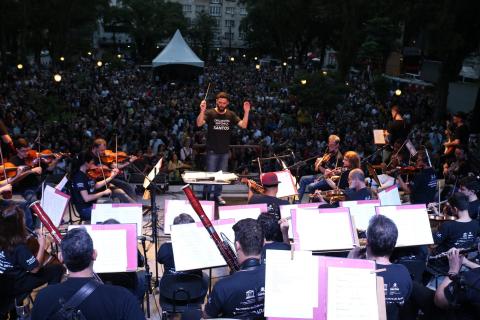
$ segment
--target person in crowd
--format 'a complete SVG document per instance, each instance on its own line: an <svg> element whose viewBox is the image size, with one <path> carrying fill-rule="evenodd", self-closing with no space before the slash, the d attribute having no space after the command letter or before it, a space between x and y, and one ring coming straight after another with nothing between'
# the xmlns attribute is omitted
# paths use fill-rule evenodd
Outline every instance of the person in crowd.
<svg viewBox="0 0 480 320"><path fill-rule="evenodd" d="M300 203L305 193L305 192L310 193L317 189L322 189L322 178L324 177L325 173L339 166L342 160L342 155L340 149L340 138L335 135L331 135L328 137L328 141L327 152L323 156L317 159L314 166L314 170L320 173L315 175L302 176L299 182L298 197Z"/></svg>
<svg viewBox="0 0 480 320"><path fill-rule="evenodd" d="M416 167L417 172L414 172L414 176L408 184L404 180L400 174L398 177L398 181L401 189L410 195L410 202L413 204L427 204L435 201L435 196L437 184L437 178L434 169L429 165L426 153L422 150L417 152Z"/></svg>
<svg viewBox="0 0 480 320"><path fill-rule="evenodd" d="M462 147L467 151L469 139L469 130L465 123L466 118L466 114L462 112L458 112L453 116L452 120L454 127L453 137L451 135L451 140L444 143L444 148L451 148Z"/></svg>
<svg viewBox="0 0 480 320"><path fill-rule="evenodd" d="M248 202L250 204L259 204L263 203L267 204L268 212L276 216L278 221L280 217L280 205L288 205L289 201L277 198L278 186L280 182L279 181L277 175L273 172L266 172L261 177L261 182L264 189L263 194L256 194L249 187Z"/></svg>
<svg viewBox="0 0 480 320"><path fill-rule="evenodd" d="M278 220L275 216L269 213L263 213L259 215L257 220L261 227L265 237L265 239L261 257L262 262L266 264L266 250L290 250L291 248L290 241L288 236L288 232L289 226L288 221L285 219Z"/></svg>
<svg viewBox="0 0 480 320"><path fill-rule="evenodd" d="M97 182L88 175L89 170L97 168L95 164L94 155L90 152L81 152L74 160L71 171L70 184L71 184L70 189L72 197L72 201L82 220L90 220L93 205L99 198L112 195L112 191L108 187L108 183L115 178L118 173L118 169L112 169L111 174L107 179L102 179Z"/></svg>
<svg viewBox="0 0 480 320"><path fill-rule="evenodd" d="M398 230L394 222L390 219L382 215L377 215L370 220L367 232L366 259L375 261L377 271L377 275L383 277L384 282L387 319L392 320L398 319L402 308L409 299L412 292L412 280L406 267L400 264L395 264L390 262L390 257L395 247L398 236ZM349 258L357 258L361 257L361 249L357 247L352 250L349 254Z"/></svg>
<svg viewBox="0 0 480 320"><path fill-rule="evenodd" d="M448 162L444 163L443 168L443 175L445 179L447 184L455 185L458 181L460 179L468 176L469 172L471 171L470 162L467 157L466 150L464 146L459 145L454 148L454 161L449 163Z"/></svg>
<svg viewBox="0 0 480 320"><path fill-rule="evenodd" d="M46 284L52 284L59 283L64 272L62 264L53 264L43 265L47 260L46 249L49 247L45 236L37 233L31 235L25 226L24 219L24 213L20 206L13 204L6 208L0 210L0 273L13 277L14 283L13 294L17 299L19 304L34 289ZM38 250L35 254L27 244L38 242Z"/></svg>
<svg viewBox="0 0 480 320"><path fill-rule="evenodd" d="M44 288L38 294L34 302L31 320L50 319L57 315L63 303L67 302L70 298L89 283L96 282L93 271L93 264L97 257L97 253L93 246L93 242L90 236L85 229L80 227L70 230L62 240L60 247L59 259L65 264L69 274L68 279L64 282ZM77 308L86 319L146 319L135 296L126 289L121 287L104 284L95 283L93 292L91 292Z"/></svg>
<svg viewBox="0 0 480 320"><path fill-rule="evenodd" d="M206 170L209 172L215 172L220 170L224 171L228 171L229 149L232 131L233 133L234 124L243 129L247 129L250 110L250 102L246 101L243 104L244 116L242 120L232 111L227 108L229 104L229 95L224 92L219 92L216 97L216 108L207 110L207 102L203 99L200 105L200 112L196 120L197 127L200 127L207 123L208 129L206 143ZM214 185L214 199L219 205L224 205L225 201L221 197L222 185ZM205 198L210 198L211 186L206 185L203 192Z"/></svg>
<svg viewBox="0 0 480 320"><path fill-rule="evenodd" d="M167 169L168 171L169 181L175 181L177 182L182 181L181 177L181 173L182 173L184 169L191 169L191 166L185 163L178 159L178 157L176 153L172 153L172 157L168 162Z"/></svg>
<svg viewBox="0 0 480 320"><path fill-rule="evenodd" d="M255 220L249 218L238 221L233 227L235 234L235 248L241 269L233 274L218 281L209 295L204 308L204 318L238 318L259 319L263 318L265 293L265 265L261 263L261 255L264 243L264 236L261 225Z"/></svg>

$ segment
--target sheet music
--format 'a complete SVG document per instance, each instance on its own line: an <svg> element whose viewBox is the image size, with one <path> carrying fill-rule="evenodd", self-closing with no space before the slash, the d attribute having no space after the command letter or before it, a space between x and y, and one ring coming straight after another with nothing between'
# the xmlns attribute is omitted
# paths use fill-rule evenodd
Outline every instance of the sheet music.
<svg viewBox="0 0 480 320"><path fill-rule="evenodd" d="M374 129L373 132L374 140L374 144L386 144L385 136L384 131L383 129Z"/></svg>
<svg viewBox="0 0 480 320"><path fill-rule="evenodd" d="M376 281L376 274L367 269L355 268L348 268L328 267L327 304L327 319L344 320L349 320L353 319L360 320L374 320L378 319L378 311Z"/></svg>
<svg viewBox="0 0 480 320"><path fill-rule="evenodd" d="M99 273L112 272L123 272L127 271L127 249L126 245L127 241L127 234L126 230L90 230L89 234L92 238L94 246L98 254L93 266L95 272Z"/></svg>
<svg viewBox="0 0 480 320"><path fill-rule="evenodd" d="M266 255L265 299L265 317L300 318L313 318L313 308L317 307L318 301L318 258L313 256L310 251L296 251L292 260L290 251L278 250L267 250Z"/></svg>
<svg viewBox="0 0 480 320"><path fill-rule="evenodd" d="M422 205L385 206L375 208L377 213L378 214L382 214L393 220L397 227L398 231L398 237L396 247L419 245L433 244L433 239L426 207L424 204Z"/></svg>
<svg viewBox="0 0 480 320"><path fill-rule="evenodd" d="M91 223L96 224L100 222L103 222L109 219L116 219L119 223L126 224L131 223L136 224L137 236L142 235L142 225L143 219L142 204L94 204L91 215Z"/></svg>
<svg viewBox="0 0 480 320"><path fill-rule="evenodd" d="M55 189L60 190L60 191L64 189L65 186L68 181L67 175L67 173L55 187Z"/></svg>
<svg viewBox="0 0 480 320"><path fill-rule="evenodd" d="M401 202L399 192L397 187L396 186L392 186L388 188L379 192L378 193L378 198L380 201L382 206L399 205L401 205Z"/></svg>
<svg viewBox="0 0 480 320"><path fill-rule="evenodd" d="M222 219L233 219L237 222L244 219L251 218L257 220L259 215L261 214L261 210L259 207L253 208L242 208L226 210L221 210L222 207L219 207L219 218Z"/></svg>
<svg viewBox="0 0 480 320"><path fill-rule="evenodd" d="M41 201L41 205L47 215L48 215L52 222L56 227L60 226L63 216L69 202L70 196L48 185L44 189Z"/></svg>
<svg viewBox="0 0 480 320"><path fill-rule="evenodd" d="M208 232L201 223L192 223L188 224L173 225L171 229L171 237L176 270L179 271L193 270L226 265L226 262L220 253L215 243L211 238ZM230 219L228 220L219 220L215 221L214 227L220 237L222 232L230 241L234 242L234 233L232 228L235 222Z"/></svg>
<svg viewBox="0 0 480 320"><path fill-rule="evenodd" d="M164 234L170 234L172 225L175 217L182 213L188 214L197 222L201 221L197 213L196 213L188 200L178 200L166 199L164 209ZM207 216L212 222L214 219L214 215L215 205L214 201L200 201L200 203Z"/></svg>
<svg viewBox="0 0 480 320"><path fill-rule="evenodd" d="M334 209L329 209L330 212L320 209L293 209L292 216L294 229L295 245L296 249L313 251L322 250L330 250L351 249L355 243L355 239L353 233L351 220L348 208L338 208Z"/></svg>
<svg viewBox="0 0 480 320"><path fill-rule="evenodd" d="M367 230L369 223L370 219L376 214L375 207L380 205L380 201L376 200L367 200L365 201L341 201L340 204L341 207L348 207L351 215L354 219L356 228L359 230Z"/></svg>
<svg viewBox="0 0 480 320"><path fill-rule="evenodd" d="M162 166L163 160L163 158L160 158L159 160L149 173L147 176L147 178L145 178L143 183L143 187L146 188L150 185L150 183L154 181L155 177L159 174Z"/></svg>
<svg viewBox="0 0 480 320"><path fill-rule="evenodd" d="M280 215L282 219L290 219L288 220L289 226L288 235L290 239L293 239L293 232L291 219L291 211L292 209L303 208L318 208L319 203L307 203L303 204L297 204L283 205L279 206L280 210Z"/></svg>
<svg viewBox="0 0 480 320"><path fill-rule="evenodd" d="M278 185L277 197L280 198L290 196L297 195L298 193L296 186L294 182L294 178L291 174L289 170L284 170L280 171L274 172L276 175L280 183Z"/></svg>

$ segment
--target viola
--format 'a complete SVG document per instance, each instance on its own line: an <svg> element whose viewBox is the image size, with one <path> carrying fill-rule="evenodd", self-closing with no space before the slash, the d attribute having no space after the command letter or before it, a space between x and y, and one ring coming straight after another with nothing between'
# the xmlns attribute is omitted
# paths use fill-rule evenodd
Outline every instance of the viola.
<svg viewBox="0 0 480 320"><path fill-rule="evenodd" d="M397 167L395 171L397 171L401 173L402 174L412 174L418 172L422 169L421 167L407 166L403 167Z"/></svg>
<svg viewBox="0 0 480 320"><path fill-rule="evenodd" d="M55 153L48 149L38 152L32 149L27 152L27 156L25 160L26 164L30 166L36 166L38 163L38 159L44 163L51 163L51 161L55 158L59 156L61 157L70 156L70 153Z"/></svg>
<svg viewBox="0 0 480 320"><path fill-rule="evenodd" d="M87 174L91 179L96 180L103 180L104 177L107 178L111 176L112 171L113 170L108 167L104 165L102 166L99 165L99 166L87 170Z"/></svg>

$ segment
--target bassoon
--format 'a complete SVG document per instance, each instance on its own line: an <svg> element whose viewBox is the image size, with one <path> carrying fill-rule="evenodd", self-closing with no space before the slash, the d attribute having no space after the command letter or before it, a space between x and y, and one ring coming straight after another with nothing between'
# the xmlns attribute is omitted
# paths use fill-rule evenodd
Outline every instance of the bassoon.
<svg viewBox="0 0 480 320"><path fill-rule="evenodd" d="M207 215L205 213L198 199L189 185L187 183L182 189L193 208L199 217L202 223L210 235L215 244L232 272L238 271L240 268L235 254L229 244L222 241L219 236Z"/></svg>

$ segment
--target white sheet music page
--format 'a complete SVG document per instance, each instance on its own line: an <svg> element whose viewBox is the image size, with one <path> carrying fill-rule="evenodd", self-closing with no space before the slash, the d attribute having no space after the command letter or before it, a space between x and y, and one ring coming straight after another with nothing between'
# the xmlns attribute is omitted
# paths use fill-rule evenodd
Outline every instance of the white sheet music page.
<svg viewBox="0 0 480 320"><path fill-rule="evenodd" d="M376 214L375 207L380 205L380 201L372 201L368 203L360 203L356 201L342 201L340 204L341 207L348 207L351 215L354 219L356 228L359 230L367 230L369 223L370 219Z"/></svg>
<svg viewBox="0 0 480 320"><path fill-rule="evenodd" d="M288 196L292 196L298 194L294 182L293 178L294 179L289 170L282 170L284 171L279 171L275 172L279 181L280 182L278 186L277 197L280 198Z"/></svg>
<svg viewBox="0 0 480 320"><path fill-rule="evenodd" d="M327 319L332 320L378 320L378 310L376 280L376 274L372 273L370 269L329 267L328 272L327 297Z"/></svg>
<svg viewBox="0 0 480 320"><path fill-rule="evenodd" d="M93 241L94 247L96 249L98 254L93 267L95 272L99 273L110 272L125 272L127 269L127 245L126 247L127 239L126 230L89 230L87 229Z"/></svg>
<svg viewBox="0 0 480 320"><path fill-rule="evenodd" d="M222 219L235 219L235 221L239 221L244 219L251 218L256 220L261 213L261 209L259 208L244 208L225 210L220 210L221 206L219 209L219 218Z"/></svg>
<svg viewBox="0 0 480 320"><path fill-rule="evenodd" d="M179 271L193 270L226 265L226 262L220 253L215 243L211 238L208 232L201 223L192 223L188 224L173 225L171 231L172 244L176 270ZM222 232L230 241L234 242L234 233L232 227L235 221L227 220L230 222L219 225L213 225L220 237Z"/></svg>
<svg viewBox="0 0 480 320"><path fill-rule="evenodd" d="M49 217L55 226L59 227L66 208L68 204L70 197L62 192L48 185L44 189L43 195L41 201L41 205L45 212Z"/></svg>
<svg viewBox="0 0 480 320"><path fill-rule="evenodd" d="M323 250L331 250L348 249L352 248L355 241L352 231L352 222L348 212L320 213L315 209L296 209L296 215L297 229L301 250L308 250L312 251Z"/></svg>
<svg viewBox="0 0 480 320"><path fill-rule="evenodd" d="M171 230L171 226L176 216L182 213L188 214L197 222L201 221L197 213L196 213L188 200L180 200L166 199L164 209L164 234L170 234ZM214 201L200 201L201 206L211 221L214 219Z"/></svg>
<svg viewBox="0 0 480 320"><path fill-rule="evenodd" d="M110 219L114 219L118 221L123 224L127 224L132 223L136 224L137 228L137 236L142 235L142 225L143 219L142 204L95 204L92 210L91 219L91 223L96 224Z"/></svg>
<svg viewBox="0 0 480 320"><path fill-rule="evenodd" d="M296 251L292 260L290 251L280 250L267 250L266 255L265 301L265 316L270 317L293 318L313 318L313 308L318 306L318 259L312 255L310 251Z"/></svg>
<svg viewBox="0 0 480 320"><path fill-rule="evenodd" d="M393 220L398 230L398 235L396 247L419 245L433 244L433 239L428 214L425 205L406 205L402 206L387 206L377 207L377 213L384 215Z"/></svg>
<svg viewBox="0 0 480 320"><path fill-rule="evenodd" d="M163 160L163 158L160 158L156 165L152 169L144 180L143 185L144 188L147 188L150 184L160 172L162 166Z"/></svg>
<svg viewBox="0 0 480 320"><path fill-rule="evenodd" d="M398 189L396 186L392 186L380 192L378 192L378 198L380 201L382 206L399 205L401 205L401 201Z"/></svg>
<svg viewBox="0 0 480 320"><path fill-rule="evenodd" d="M382 145L386 144L385 136L384 131L383 129L374 129L373 132L374 140L374 144L378 144Z"/></svg>
<svg viewBox="0 0 480 320"><path fill-rule="evenodd" d="M306 203L304 204L296 204L282 205L278 208L280 208L280 215L282 219L288 219L289 226L288 235L290 239L293 239L293 232L291 219L291 211L292 209L303 208L318 208L318 203Z"/></svg>

